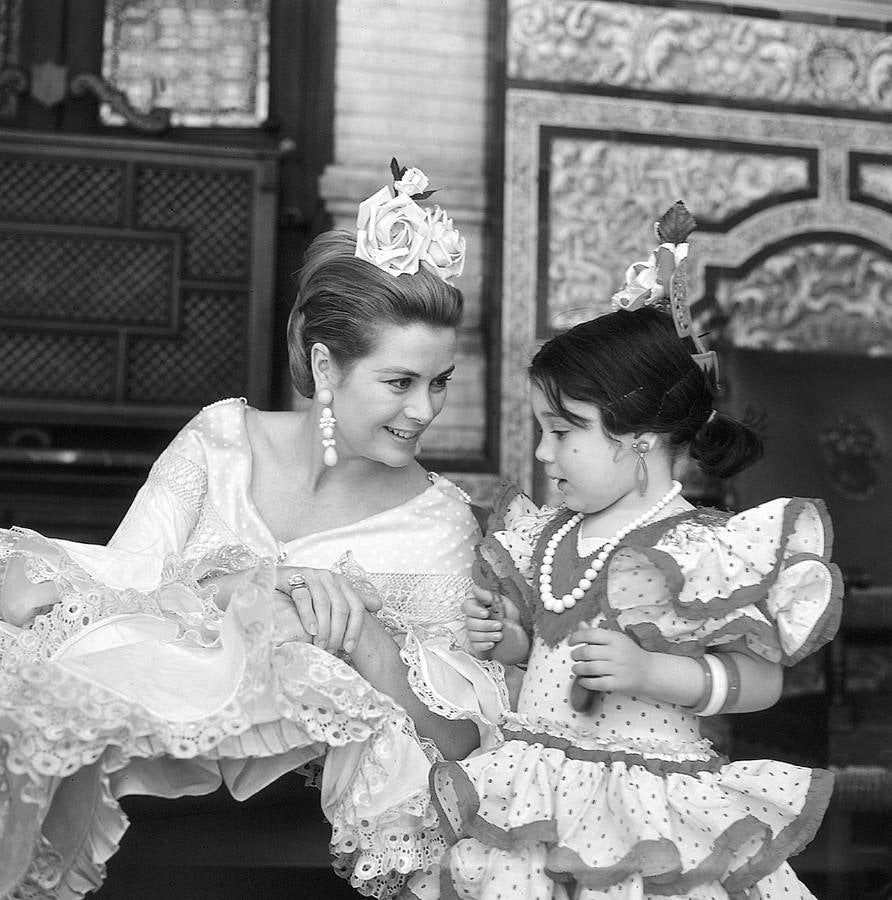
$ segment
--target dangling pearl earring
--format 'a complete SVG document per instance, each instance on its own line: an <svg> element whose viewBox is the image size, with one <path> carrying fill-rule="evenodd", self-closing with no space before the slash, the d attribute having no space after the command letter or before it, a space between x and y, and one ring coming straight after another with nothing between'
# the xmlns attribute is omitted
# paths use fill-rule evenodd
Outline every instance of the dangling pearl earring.
<svg viewBox="0 0 892 900"><path fill-rule="evenodd" d="M317 392L317 398L323 407L319 422L319 427L322 433L323 459L324 466L333 467L338 463L338 457L336 449L336 441L334 435L334 427L337 421L334 416L330 405L333 401L332 391L326 387Z"/></svg>
<svg viewBox="0 0 892 900"><path fill-rule="evenodd" d="M636 440L632 442L631 447L638 455L635 471L635 479L638 492L640 496L644 496L647 492L648 480L648 474L645 456L651 447L646 440Z"/></svg>

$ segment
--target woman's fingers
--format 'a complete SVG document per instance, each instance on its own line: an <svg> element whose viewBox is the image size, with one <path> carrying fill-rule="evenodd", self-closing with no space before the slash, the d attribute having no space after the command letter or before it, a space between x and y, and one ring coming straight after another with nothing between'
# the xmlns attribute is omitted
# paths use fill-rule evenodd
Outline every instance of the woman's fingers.
<svg viewBox="0 0 892 900"><path fill-rule="evenodd" d="M309 587L305 585L301 587L293 588L290 594L303 626L310 635L315 637L318 633L318 624L314 610L311 593Z"/></svg>

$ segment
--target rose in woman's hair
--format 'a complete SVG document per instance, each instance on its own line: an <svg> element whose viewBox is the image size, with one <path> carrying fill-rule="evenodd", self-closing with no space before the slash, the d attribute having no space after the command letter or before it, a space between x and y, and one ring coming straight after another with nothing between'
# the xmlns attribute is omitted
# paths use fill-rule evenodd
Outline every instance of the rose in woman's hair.
<svg viewBox="0 0 892 900"><path fill-rule="evenodd" d="M391 275L413 274L418 271L420 261L426 256L430 240L430 230L425 211L415 203L407 193L398 193L394 196L389 188L384 187L360 204L357 220L356 256L371 262Z"/></svg>

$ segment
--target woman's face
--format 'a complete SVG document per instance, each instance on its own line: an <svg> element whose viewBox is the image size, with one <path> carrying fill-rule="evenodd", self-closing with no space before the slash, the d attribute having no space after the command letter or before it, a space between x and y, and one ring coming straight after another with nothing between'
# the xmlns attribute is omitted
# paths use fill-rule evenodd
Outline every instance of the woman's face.
<svg viewBox="0 0 892 900"><path fill-rule="evenodd" d="M417 455L421 436L442 409L446 399L448 381L451 377L457 345L455 329L417 324L402 326L387 324L380 327L377 339L371 352L354 363L348 371L339 376L335 368L332 389L334 397L332 408L338 423L335 430L338 456L342 459L361 457L395 467L406 466Z"/></svg>

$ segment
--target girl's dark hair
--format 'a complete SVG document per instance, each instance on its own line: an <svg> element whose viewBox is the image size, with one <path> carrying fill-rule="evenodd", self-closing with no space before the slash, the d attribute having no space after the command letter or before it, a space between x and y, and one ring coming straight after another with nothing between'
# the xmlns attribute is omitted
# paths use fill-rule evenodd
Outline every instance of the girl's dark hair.
<svg viewBox="0 0 892 900"><path fill-rule="evenodd" d="M403 326L420 323L435 327L458 327L463 309L463 296L459 289L445 282L423 263L416 274L391 275L369 262L355 257L356 239L347 232L329 231L318 236L308 247L298 277L298 294L290 315L287 330L290 375L294 386L303 396L312 397L315 390L308 351L316 341L326 344L339 368L346 370L373 350L380 326L384 324Z"/></svg>
<svg viewBox="0 0 892 900"><path fill-rule="evenodd" d="M581 425L585 423L565 407L564 398L597 405L605 429L611 436L649 431L665 435L672 456L686 449L704 472L721 477L730 477L761 458L763 450L762 438L747 424L717 411L712 417L715 389L691 357L689 343L679 338L669 314L646 307L631 311L617 311L581 324L549 340L536 354L528 370L531 381L543 391L552 409L572 424Z"/></svg>

